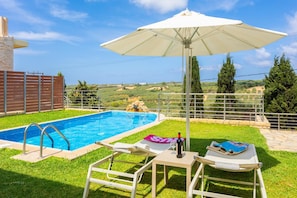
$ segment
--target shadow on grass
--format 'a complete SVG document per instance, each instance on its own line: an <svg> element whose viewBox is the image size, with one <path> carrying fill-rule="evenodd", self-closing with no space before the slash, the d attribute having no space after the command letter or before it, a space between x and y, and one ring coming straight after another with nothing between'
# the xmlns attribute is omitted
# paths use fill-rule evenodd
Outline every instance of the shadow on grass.
<svg viewBox="0 0 297 198"><path fill-rule="evenodd" d="M19 198L27 197L34 198L46 197L49 198L67 198L71 197L76 198L82 197L84 188L59 182L30 176L0 169L0 192L1 198L12 198L10 197ZM88 197L120 197L121 193L116 194L109 192L103 191L99 191L93 196ZM67 180L67 175L65 175L65 180ZM127 197L126 195L122 197Z"/></svg>
<svg viewBox="0 0 297 198"><path fill-rule="evenodd" d="M183 168L169 167L169 176L167 185L164 185L164 174L162 165L158 165L157 168L156 183L157 181L157 194L161 195L165 193L166 189L170 189L175 191L180 191L181 194L186 191L186 185L185 187L186 179L186 170ZM245 197L252 194L252 188L248 187L242 186L227 185L223 183L210 181L206 183L207 190L214 192L222 192L228 194L233 194ZM205 173L210 176L221 177L231 179L235 178L240 179L247 181L253 181L253 172L243 173L228 173L208 167L206 167ZM199 139L191 138L191 151L199 152L199 155L204 156L207 150L206 147L213 141L222 142L228 139ZM262 171L273 167L280 163L280 162L273 157L264 149L260 147L256 147L257 154L259 159L263 164ZM105 198L106 197L129 197L130 193L128 192L114 189L108 196L105 196L108 191L110 192L110 188L102 186L97 186L95 190L90 190L90 197L95 197L103 194ZM147 170L141 182L137 187L137 197L147 197L151 192L151 170ZM131 167L130 169L126 170L128 172L135 171L135 167ZM197 170L193 167L192 176L195 172ZM256 193L260 196L260 191Z"/></svg>
<svg viewBox="0 0 297 198"><path fill-rule="evenodd" d="M81 197L84 189L63 183L48 180L18 173L4 170L0 168L0 191L1 197L15 197L13 198L22 197L77 197Z"/></svg>
<svg viewBox="0 0 297 198"><path fill-rule="evenodd" d="M34 197L82 197L83 191L84 191L85 177L82 185L73 184L75 185L67 184L67 175L65 175L65 182L56 182L54 176L51 180L34 177L27 175L1 169L0 170L0 191L1 197ZM174 192L179 191L179 195L185 193L185 183L186 179L185 174L185 169L170 167L169 170L169 176L167 186L164 185L163 174L163 166L157 166L157 193L162 195L166 189L174 190ZM89 192L89 198L96 197L130 197L130 192L109 188L101 185L93 184ZM151 192L151 170L146 171L144 176L137 188L137 197L149 197ZM220 142L227 140L225 139L197 139L191 138L191 150L199 153L199 155L204 156L206 152L206 147L214 140ZM273 167L280 163L279 161L274 158L264 149L260 147L257 147L258 158L263 164L262 171ZM213 182L207 183L207 188L212 191L222 190L224 192L231 194L238 191L233 187L229 188ZM239 189L239 193L242 196L246 196L251 193L251 189ZM227 173L231 177L247 177L247 179L251 179L253 174L241 175ZM206 174L222 174L213 169L208 168ZM195 170L193 170L194 175Z"/></svg>

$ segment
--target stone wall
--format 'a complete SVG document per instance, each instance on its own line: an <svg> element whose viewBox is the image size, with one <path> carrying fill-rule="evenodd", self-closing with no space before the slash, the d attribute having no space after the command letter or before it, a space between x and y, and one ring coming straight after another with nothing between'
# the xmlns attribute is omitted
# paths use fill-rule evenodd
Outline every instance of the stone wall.
<svg viewBox="0 0 297 198"><path fill-rule="evenodd" d="M2 17L1 15L0 20L0 70L8 71L12 71L13 69L13 56L14 42L13 37L9 37L8 34L8 21L6 17Z"/></svg>
<svg viewBox="0 0 297 198"><path fill-rule="evenodd" d="M0 70L9 71L13 71L13 53L14 45L13 38L11 37L0 37Z"/></svg>

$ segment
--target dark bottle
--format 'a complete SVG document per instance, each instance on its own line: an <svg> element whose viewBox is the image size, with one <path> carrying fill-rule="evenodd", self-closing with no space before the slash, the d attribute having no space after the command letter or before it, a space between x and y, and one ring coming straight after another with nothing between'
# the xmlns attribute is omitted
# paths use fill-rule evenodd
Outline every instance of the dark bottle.
<svg viewBox="0 0 297 198"><path fill-rule="evenodd" d="M178 132L178 137L176 142L177 146L176 144L177 155L177 158L182 158L182 152L183 142L182 141L180 132Z"/></svg>

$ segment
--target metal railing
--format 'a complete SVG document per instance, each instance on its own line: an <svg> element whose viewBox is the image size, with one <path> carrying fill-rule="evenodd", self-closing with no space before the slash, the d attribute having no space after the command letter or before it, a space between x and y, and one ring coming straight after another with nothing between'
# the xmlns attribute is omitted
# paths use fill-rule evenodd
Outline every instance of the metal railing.
<svg viewBox="0 0 297 198"><path fill-rule="evenodd" d="M91 109L99 109L103 108L101 104L102 102L99 96L99 92L96 90L71 90L73 91L68 91L64 97L64 106L70 108Z"/></svg>
<svg viewBox="0 0 297 198"><path fill-rule="evenodd" d="M264 121L269 123L269 128L279 130L297 130L297 114L287 113L264 113L265 119Z"/></svg>
<svg viewBox="0 0 297 198"><path fill-rule="evenodd" d="M258 115L263 115L264 109L264 103L262 94L229 94L207 93L208 94L190 93L190 118L204 118L209 119L234 120L242 120L255 121ZM159 112L163 114L167 117L185 117L185 104L186 106L185 98L185 94L181 93L163 93L159 95L158 101L159 103L158 108Z"/></svg>
<svg viewBox="0 0 297 198"><path fill-rule="evenodd" d="M217 93L190 93L190 119L200 119L228 121L238 121L247 122L251 125L255 124L260 127L268 127L280 130L293 130L297 129L297 114L275 113L268 113L264 112L264 98L263 94L247 93L237 93L233 94ZM82 91L80 92L76 90L77 95L74 97L68 93L65 99L65 107L71 107L85 109L116 110L125 110L129 102L128 96L120 99L110 97L104 98L101 96L99 91L90 91L93 93L86 93L86 91ZM186 113L185 110L185 93L166 93L160 92L155 94L155 96L148 98L140 95L141 99L150 111L165 115L166 117L181 118L185 118Z"/></svg>

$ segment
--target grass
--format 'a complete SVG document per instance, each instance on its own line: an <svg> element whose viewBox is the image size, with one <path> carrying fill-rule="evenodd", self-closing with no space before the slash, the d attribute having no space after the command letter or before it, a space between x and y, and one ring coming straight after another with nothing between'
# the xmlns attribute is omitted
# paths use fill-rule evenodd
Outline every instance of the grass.
<svg viewBox="0 0 297 198"><path fill-rule="evenodd" d="M108 155L111 152L104 148L99 149L89 153L72 161L53 157L37 163L29 163L9 158L22 152L20 150L8 149L0 149L0 191L1 197L82 197L87 172L89 164ZM297 192L297 169L295 163L297 160L297 153L274 151L270 151L267 146L265 139L256 128L245 126L234 126L218 124L212 124L193 122L191 125L191 151L197 151L203 156L207 150L205 148L212 140L221 141L229 139L251 143L255 144L257 151L259 160L263 162L262 172L268 195L268 197L283 197L292 198L296 196ZM185 197L184 187L185 177L185 173L184 169L170 168L168 185L165 188L162 178L162 167L159 167L157 177L157 191L159 197ZM181 121L165 121L158 125L122 139L122 142L134 143L149 134L154 134L162 136L176 136L178 131L185 135L185 123ZM89 197L129 197L129 192L108 188L98 185L92 184L91 187ZM240 196L247 197L251 194L251 190L244 188L237 189L236 186L227 186L223 184L213 182L208 185L209 190L221 190L227 193L234 194L239 193ZM151 172L147 171L137 190L137 197L151 197ZM55 119L54 113L59 118L70 114L72 116L87 112L76 112L60 111L58 112L50 112L39 114L32 114L28 115L31 119L36 118L45 119ZM20 120L17 115L0 118L1 127L16 125L24 125L23 120L27 120L26 115ZM235 173L228 176L237 178L246 177L251 178L251 174L241 174ZM212 175L221 176L223 172L213 171L207 168L206 173ZM121 165L123 170L131 168L125 165ZM13 125L5 120L7 119L13 119Z"/></svg>
<svg viewBox="0 0 297 198"><path fill-rule="evenodd" d="M33 122L38 123L53 120L62 119L64 118L78 116L92 113L92 111L88 111L68 110L57 110L55 111L44 112L38 113L26 114L14 115L2 117L0 117L0 130L3 129L21 126L28 125Z"/></svg>

